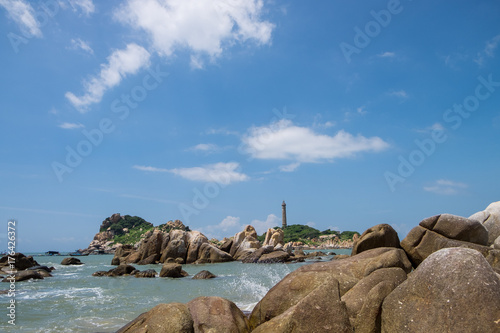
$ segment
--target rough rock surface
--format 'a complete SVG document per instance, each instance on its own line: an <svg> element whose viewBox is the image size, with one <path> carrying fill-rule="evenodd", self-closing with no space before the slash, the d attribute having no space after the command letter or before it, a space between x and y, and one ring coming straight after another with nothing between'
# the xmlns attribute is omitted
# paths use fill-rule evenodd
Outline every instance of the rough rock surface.
<svg viewBox="0 0 500 333"><path fill-rule="evenodd" d="M236 260L242 260L246 257L250 255L257 249L261 247L261 245L257 238L257 234L255 230L251 225L246 225L244 230L236 234L233 239L233 243L230 250L230 255Z"/></svg>
<svg viewBox="0 0 500 333"><path fill-rule="evenodd" d="M339 282L339 292L341 297L346 293L364 277L381 268L398 267L402 268L407 273L411 271L411 264L402 249L390 248L376 248L346 259L326 262L322 262L303 266L289 274L273 287L259 303L255 307L250 317L250 322L252 329L267 321L283 313L296 304L324 282L326 278L333 277Z"/></svg>
<svg viewBox="0 0 500 333"><path fill-rule="evenodd" d="M473 243L481 245L487 245L488 241L488 232L482 224L475 220L449 214L443 214L427 218L420 222L420 226L451 239Z"/></svg>
<svg viewBox="0 0 500 333"><path fill-rule="evenodd" d="M386 224L380 224L366 230L354 244L352 252L352 255L355 255L364 251L375 248L382 247L391 247L400 248L400 241L397 233L390 225Z"/></svg>
<svg viewBox="0 0 500 333"><path fill-rule="evenodd" d="M382 332L500 332L500 280L488 263L480 253L474 250L465 248L446 248L438 251L429 256L406 280L387 296L383 304L382 315Z"/></svg>
<svg viewBox="0 0 500 333"><path fill-rule="evenodd" d="M244 333L250 332L249 327L248 320L239 308L232 302L220 297L199 297L187 303L193 321L194 331L196 333L202 333L206 332L235 333L239 332Z"/></svg>
<svg viewBox="0 0 500 333"><path fill-rule="evenodd" d="M70 257L69 258L65 258L61 261L61 265L80 265L84 264L78 258Z"/></svg>
<svg viewBox="0 0 500 333"><path fill-rule="evenodd" d="M217 277L214 274L206 270L204 270L199 272L195 275L194 275L192 279L211 279Z"/></svg>
<svg viewBox="0 0 500 333"><path fill-rule="evenodd" d="M269 228L266 233L265 239L263 245L263 246L267 246L269 245L274 247L278 246L278 244L284 245L284 234L283 230L279 229L277 229Z"/></svg>
<svg viewBox="0 0 500 333"><path fill-rule="evenodd" d="M118 333L194 333L193 322L190 312L186 304L179 303L171 303L167 304L159 304L149 311L142 314L122 328L116 332Z"/></svg>
<svg viewBox="0 0 500 333"><path fill-rule="evenodd" d="M14 264L16 270L21 271L19 270L24 270L34 266L39 266L39 264L34 260L32 256L25 256L24 254L20 253L15 253L14 255L10 256L5 255L1 258L0 259L0 269L7 268L10 270L9 259L8 261L9 256L11 258L10 263Z"/></svg>
<svg viewBox="0 0 500 333"><path fill-rule="evenodd" d="M14 278L15 282L19 282L28 280L33 279L43 279L43 278L42 274L38 271L34 270L26 270L22 271L18 271L18 272L14 274ZM7 277L2 280L2 282L12 282L12 280L8 277Z"/></svg>
<svg viewBox="0 0 500 333"><path fill-rule="evenodd" d="M290 257L290 256L287 252L283 251L274 251L272 252L267 254L263 254L256 263L283 263L287 261Z"/></svg>
<svg viewBox="0 0 500 333"><path fill-rule="evenodd" d="M117 276L130 275L133 271L137 270L133 267L134 266L123 264L115 268L108 271L98 271L92 274L92 276L106 276L113 277Z"/></svg>
<svg viewBox="0 0 500 333"><path fill-rule="evenodd" d="M469 219L478 221L483 224L483 225L488 231L488 241L487 245L492 245L499 236L500 238L500 201L489 204L490 205L483 211L478 212L469 217Z"/></svg>
<svg viewBox="0 0 500 333"><path fill-rule="evenodd" d="M132 272L131 275L133 275L137 278L154 278L157 276L157 272L153 269L146 269L148 270Z"/></svg>
<svg viewBox="0 0 500 333"><path fill-rule="evenodd" d="M198 253L198 258L196 263L209 263L228 262L234 260L232 256L228 253L223 251L208 243L205 243L200 246Z"/></svg>
<svg viewBox="0 0 500 333"><path fill-rule="evenodd" d="M160 272L160 277L164 277L179 278L187 276L186 272L182 270L182 265L175 263L165 263L162 268Z"/></svg>
<svg viewBox="0 0 500 333"><path fill-rule="evenodd" d="M348 313L345 304L341 301L340 296L339 284L337 280L330 276L326 276L321 283L303 298L280 314L263 323L255 328L252 332L259 333L265 333L269 332L278 333L282 333L295 332L299 333L320 332L345 333L352 332L352 327L349 321Z"/></svg>

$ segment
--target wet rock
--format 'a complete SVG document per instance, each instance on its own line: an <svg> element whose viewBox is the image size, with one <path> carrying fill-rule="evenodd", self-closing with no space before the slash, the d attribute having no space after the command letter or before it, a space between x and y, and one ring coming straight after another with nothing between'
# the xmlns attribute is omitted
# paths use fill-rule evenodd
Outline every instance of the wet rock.
<svg viewBox="0 0 500 333"><path fill-rule="evenodd" d="M187 276L186 272L182 270L182 265L175 263L165 263L162 268L160 272L160 277L164 277L179 278Z"/></svg>
<svg viewBox="0 0 500 333"><path fill-rule="evenodd" d="M195 275L194 275L192 279L211 279L216 277L216 275L206 270L202 270L204 271L201 271Z"/></svg>
<svg viewBox="0 0 500 333"><path fill-rule="evenodd" d="M84 264L77 258L71 257L69 258L64 258L61 263L61 265L80 265Z"/></svg>
<svg viewBox="0 0 500 333"><path fill-rule="evenodd" d="M138 271L134 274L133 275L137 278L155 278L157 274L157 272L153 269L147 269L149 270L139 271Z"/></svg>
<svg viewBox="0 0 500 333"><path fill-rule="evenodd" d="M12 276L14 276L14 280L15 282L19 282L28 280L33 279L43 279L43 277L40 273L40 272L33 270L25 270L23 271L19 271ZM12 279L8 276L1 281L3 282L12 282Z"/></svg>
<svg viewBox="0 0 500 333"><path fill-rule="evenodd" d="M273 251L273 252L266 254L264 254L259 258L258 263L283 263L287 261L289 261L288 260L290 256L287 252L281 251Z"/></svg>
<svg viewBox="0 0 500 333"><path fill-rule="evenodd" d="M386 224L379 224L368 229L362 234L358 240L354 242L352 253L354 255L370 249L381 247L391 247L400 248L400 241L397 233L390 225Z"/></svg>
<svg viewBox="0 0 500 333"><path fill-rule="evenodd" d="M6 267L10 269L10 264L14 264L15 270L19 271L27 269L34 266L39 266L39 264L34 260L32 256L25 256L24 254L20 253L16 253L13 255L5 255L1 258L0 259L0 268ZM9 258L11 258L10 260L9 262Z"/></svg>

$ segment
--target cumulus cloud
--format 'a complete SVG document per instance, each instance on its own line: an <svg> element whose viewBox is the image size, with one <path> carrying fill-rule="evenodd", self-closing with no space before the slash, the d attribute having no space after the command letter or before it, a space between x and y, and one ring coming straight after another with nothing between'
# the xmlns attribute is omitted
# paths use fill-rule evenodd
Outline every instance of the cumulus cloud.
<svg viewBox="0 0 500 333"><path fill-rule="evenodd" d="M71 129L69 130L75 129L84 128L84 125L80 123L73 123L65 122L57 126L63 129Z"/></svg>
<svg viewBox="0 0 500 333"><path fill-rule="evenodd" d="M85 112L91 104L100 102L105 92L109 89L119 84L127 75L136 73L141 69L149 66L150 55L148 51L137 44L132 43L127 45L125 49L120 50L116 50L107 58L108 62L101 65L101 70L99 74L84 83L85 92L82 96L78 97L71 92L67 92L65 96L80 112Z"/></svg>
<svg viewBox="0 0 500 333"><path fill-rule="evenodd" d="M245 150L255 158L260 159L267 159L290 160L297 162L305 163L331 161L341 158L351 157L358 153L365 152L378 152L388 148L390 146L385 141L378 137L367 138L359 134L355 136L342 130L331 136L316 133L309 128L294 125L290 120L281 120L268 126L256 127L252 127L242 139L245 146Z"/></svg>
<svg viewBox="0 0 500 333"><path fill-rule="evenodd" d="M423 187L425 191L434 193L442 195L455 195L460 193L460 192L468 187L466 184L458 182L442 179L435 182L430 186Z"/></svg>
<svg viewBox="0 0 500 333"><path fill-rule="evenodd" d="M251 225L255 228L258 235L260 235L267 231L270 227L271 228L282 225L281 224L281 219L277 217L277 216L273 214L269 214L266 219L267 220L260 220L256 219L251 221L250 224Z"/></svg>
<svg viewBox="0 0 500 333"><path fill-rule="evenodd" d="M240 167L239 163L233 162L223 163L219 163L198 167L166 169L147 166L134 165L133 168L138 170L150 172L166 172L175 174L180 176L183 178L194 181L209 182L215 182L222 185L227 185L238 182L246 181L250 179L247 175L236 170Z"/></svg>
<svg viewBox="0 0 500 333"><path fill-rule="evenodd" d="M202 143L189 148L188 150L193 151L199 151L207 153L212 153L220 150L222 149L218 146L214 144L208 144Z"/></svg>
<svg viewBox="0 0 500 333"><path fill-rule="evenodd" d="M36 20L35 16L35 12L32 6L27 2L23 0L0 0L0 6L4 7L7 12L9 17L14 21L15 21L21 30L28 35L36 37L42 37L42 33L40 27L40 23Z"/></svg>
<svg viewBox="0 0 500 333"><path fill-rule="evenodd" d="M191 65L195 68L202 68L201 54L206 55L213 59L222 53L226 45L252 40L258 44L266 44L270 42L274 25L260 18L263 6L263 0L219 0L215 1L195 0L130 0L114 13L116 19L148 34L156 51L163 56L171 56L178 49L187 49L195 53L191 58Z"/></svg>
<svg viewBox="0 0 500 333"><path fill-rule="evenodd" d="M71 42L71 46L70 48L74 50L78 50L79 49L84 51L90 54L94 54L94 52L93 50L88 43L84 41L79 38L75 39L72 39Z"/></svg>
<svg viewBox="0 0 500 333"><path fill-rule="evenodd" d="M300 165L299 161L294 163L288 164L289 165L284 165L279 167L280 171L285 172L292 172L296 170Z"/></svg>
<svg viewBox="0 0 500 333"><path fill-rule="evenodd" d="M496 35L496 36L491 39L491 40L487 41L484 49L478 53L476 59L474 60L477 64L482 65L483 65L487 57L488 58L493 58L495 55L495 51L500 43L500 35Z"/></svg>

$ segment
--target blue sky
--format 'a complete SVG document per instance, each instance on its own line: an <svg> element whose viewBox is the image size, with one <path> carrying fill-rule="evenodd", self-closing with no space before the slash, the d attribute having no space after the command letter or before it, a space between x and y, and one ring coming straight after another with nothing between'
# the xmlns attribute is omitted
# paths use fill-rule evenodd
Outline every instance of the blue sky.
<svg viewBox="0 0 500 333"><path fill-rule="evenodd" d="M103 219L114 213L138 215L156 225L175 218L211 237L231 236L250 223L260 232L281 223L281 201L286 200L289 224L308 224L322 230L329 228L362 231L375 224L390 223L402 237L423 218L440 213L468 216L499 199L500 87L500 3L496 1L362 1L147 0L109 1L75 0L46 1L0 0L0 91L0 185L1 247L6 247L7 220L17 219L18 251L72 250L88 246Z"/></svg>

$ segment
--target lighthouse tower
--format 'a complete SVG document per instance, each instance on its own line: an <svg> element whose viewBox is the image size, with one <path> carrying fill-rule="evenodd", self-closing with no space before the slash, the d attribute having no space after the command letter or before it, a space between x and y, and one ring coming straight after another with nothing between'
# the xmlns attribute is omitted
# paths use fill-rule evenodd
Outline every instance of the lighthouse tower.
<svg viewBox="0 0 500 333"><path fill-rule="evenodd" d="M285 201L283 201L282 206L282 229L285 229L287 226L286 209L286 205Z"/></svg>

